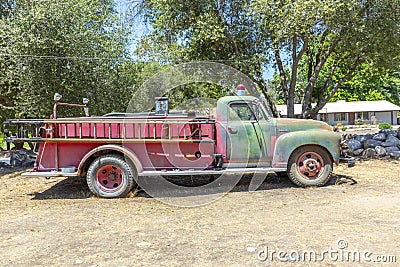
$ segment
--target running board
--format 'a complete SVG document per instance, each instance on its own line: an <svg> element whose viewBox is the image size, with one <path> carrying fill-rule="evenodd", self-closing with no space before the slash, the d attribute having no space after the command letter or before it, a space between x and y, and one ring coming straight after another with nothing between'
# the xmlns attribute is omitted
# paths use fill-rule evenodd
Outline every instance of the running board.
<svg viewBox="0 0 400 267"><path fill-rule="evenodd" d="M277 172L286 172L286 168L267 168L263 167L261 168L233 168L218 170L184 170L162 171L142 171L144 172L137 174L140 176L148 176L163 175L167 176L192 175L208 175L231 174L246 174L263 173L268 174L266 173Z"/></svg>
<svg viewBox="0 0 400 267"><path fill-rule="evenodd" d="M138 176L152 176L161 175L170 176L191 175L209 175L232 174L246 174L263 173L267 174L273 172L286 172L286 168L267 168L263 167L261 168L231 168L219 170L184 170L162 171L144 171L138 174ZM26 172L21 174L22 176L27 177L73 177L78 176L77 172L66 173L62 172L53 171L49 172Z"/></svg>
<svg viewBox="0 0 400 267"><path fill-rule="evenodd" d="M76 172L67 173L54 171L48 172L41 172L37 171L39 172L26 172L21 174L21 176L26 177L73 177L77 176L78 173Z"/></svg>

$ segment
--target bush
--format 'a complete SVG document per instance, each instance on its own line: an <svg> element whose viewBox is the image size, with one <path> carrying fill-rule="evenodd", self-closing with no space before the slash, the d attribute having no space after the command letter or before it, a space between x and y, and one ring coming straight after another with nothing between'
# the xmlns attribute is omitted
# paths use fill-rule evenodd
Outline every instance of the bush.
<svg viewBox="0 0 400 267"><path fill-rule="evenodd" d="M388 123L379 123L378 128L381 129L392 129L392 125Z"/></svg>
<svg viewBox="0 0 400 267"><path fill-rule="evenodd" d="M344 126L340 129L343 131L346 131L347 129L348 128Z"/></svg>
<svg viewBox="0 0 400 267"><path fill-rule="evenodd" d="M360 119L356 119L358 120L355 120L355 125L362 125L363 123L364 122Z"/></svg>
<svg viewBox="0 0 400 267"><path fill-rule="evenodd" d="M338 122L336 125L336 126L341 127L342 125L342 123Z"/></svg>

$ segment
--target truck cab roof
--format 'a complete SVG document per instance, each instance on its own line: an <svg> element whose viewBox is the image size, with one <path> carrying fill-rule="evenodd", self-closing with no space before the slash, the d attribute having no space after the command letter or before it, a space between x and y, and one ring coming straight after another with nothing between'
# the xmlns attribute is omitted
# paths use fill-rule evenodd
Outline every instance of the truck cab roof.
<svg viewBox="0 0 400 267"><path fill-rule="evenodd" d="M234 101L244 101L249 102L254 101L259 99L253 96L226 96L219 99L218 102L221 103L227 104Z"/></svg>

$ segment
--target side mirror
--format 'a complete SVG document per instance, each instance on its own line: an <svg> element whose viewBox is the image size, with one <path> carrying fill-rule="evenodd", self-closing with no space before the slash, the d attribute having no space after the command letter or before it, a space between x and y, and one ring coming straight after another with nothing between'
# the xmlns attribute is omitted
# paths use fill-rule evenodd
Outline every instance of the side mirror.
<svg viewBox="0 0 400 267"><path fill-rule="evenodd" d="M58 102L59 101L61 100L62 96L61 94L57 93L55 93L54 96L54 101Z"/></svg>

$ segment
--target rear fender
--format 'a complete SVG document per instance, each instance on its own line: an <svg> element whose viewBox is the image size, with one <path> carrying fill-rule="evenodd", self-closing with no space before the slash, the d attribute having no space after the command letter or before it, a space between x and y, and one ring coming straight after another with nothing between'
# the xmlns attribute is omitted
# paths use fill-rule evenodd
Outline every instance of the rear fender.
<svg viewBox="0 0 400 267"><path fill-rule="evenodd" d="M138 173L140 173L144 170L141 163L137 156L130 150L126 148L119 145L109 144L107 145L103 145L95 148L87 153L82 159L79 164L77 174L78 172L78 176L83 176L81 175L85 172L85 168L87 161L91 159L94 154L104 151L115 151L121 153L125 156L129 158L135 166Z"/></svg>
<svg viewBox="0 0 400 267"><path fill-rule="evenodd" d="M326 149L330 154L332 158L336 165L338 164L340 153L340 134L324 130L308 130L306 131L299 131L283 134L279 136L276 142L272 164L272 167L282 167L286 168L291 154L298 148L304 146L310 145L314 145L319 146Z"/></svg>

